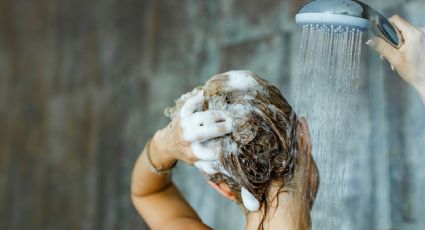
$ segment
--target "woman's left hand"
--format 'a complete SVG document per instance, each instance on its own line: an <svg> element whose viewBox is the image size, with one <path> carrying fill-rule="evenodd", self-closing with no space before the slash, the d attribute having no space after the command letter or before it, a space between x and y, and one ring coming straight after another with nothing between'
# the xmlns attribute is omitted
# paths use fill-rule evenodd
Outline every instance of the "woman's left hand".
<svg viewBox="0 0 425 230"><path fill-rule="evenodd" d="M172 166L176 160L180 160L190 164L192 164L197 161L200 155L207 153L211 149L199 149L199 145L197 150L202 152L194 153L192 143L197 143L205 141L209 139L221 136L226 134L232 132L233 128L231 116L227 111L220 111L214 110L198 112L199 111L203 101L203 90L193 97L187 100L181 109L180 116L172 120L168 126L158 131L153 138L150 146L151 156L154 165L161 168L168 168Z"/></svg>
<svg viewBox="0 0 425 230"><path fill-rule="evenodd" d="M371 46L381 54L383 58L387 59L403 79L417 89L425 101L425 29L421 29L414 26L399 16L396 15L390 18L389 20L400 32L404 40L404 42L399 49L393 47L380 37L376 37L368 41L367 44Z"/></svg>

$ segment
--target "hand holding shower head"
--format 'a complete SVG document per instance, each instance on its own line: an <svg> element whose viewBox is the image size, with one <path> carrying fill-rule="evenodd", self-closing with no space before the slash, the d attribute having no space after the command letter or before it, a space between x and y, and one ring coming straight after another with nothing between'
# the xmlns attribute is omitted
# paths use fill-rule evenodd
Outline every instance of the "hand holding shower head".
<svg viewBox="0 0 425 230"><path fill-rule="evenodd" d="M305 5L296 16L296 21L298 24L331 25L351 27L363 30L371 28L374 33L381 37L394 47L399 48L403 42L401 35L397 29L382 15L371 7L366 4L356 0L313 0Z"/></svg>

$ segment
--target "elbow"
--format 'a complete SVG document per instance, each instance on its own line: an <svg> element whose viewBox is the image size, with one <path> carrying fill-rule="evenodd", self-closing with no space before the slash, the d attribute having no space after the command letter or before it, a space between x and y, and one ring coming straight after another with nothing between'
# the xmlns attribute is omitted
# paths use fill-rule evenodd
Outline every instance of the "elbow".
<svg viewBox="0 0 425 230"><path fill-rule="evenodd" d="M137 187L133 185L135 184L132 184L130 190L130 197L133 204L137 201L135 200L140 200L144 196L143 192L136 188Z"/></svg>
<svg viewBox="0 0 425 230"><path fill-rule="evenodd" d="M137 204L141 197L136 194L135 195L132 191L130 195L130 196L132 204L136 207L137 205L135 204Z"/></svg>
<svg viewBox="0 0 425 230"><path fill-rule="evenodd" d="M140 194L135 192L133 190L130 192L130 196L131 202L133 206L142 217L142 208L144 205L144 196Z"/></svg>
<svg viewBox="0 0 425 230"><path fill-rule="evenodd" d="M138 206L135 204L140 203L140 202L144 196L143 191L137 186L136 185L133 180L132 184L131 182L130 191L130 197L131 201L134 206Z"/></svg>

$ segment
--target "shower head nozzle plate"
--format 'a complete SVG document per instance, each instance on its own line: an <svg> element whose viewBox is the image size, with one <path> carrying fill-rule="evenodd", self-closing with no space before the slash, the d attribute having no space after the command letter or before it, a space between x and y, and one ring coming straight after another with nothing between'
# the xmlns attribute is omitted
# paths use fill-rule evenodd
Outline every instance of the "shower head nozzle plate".
<svg viewBox="0 0 425 230"><path fill-rule="evenodd" d="M362 30L368 30L371 26L371 22L368 20L363 18L352 16L339 14L321 13L300 13L296 15L296 23L303 25L331 25L345 27L354 28Z"/></svg>

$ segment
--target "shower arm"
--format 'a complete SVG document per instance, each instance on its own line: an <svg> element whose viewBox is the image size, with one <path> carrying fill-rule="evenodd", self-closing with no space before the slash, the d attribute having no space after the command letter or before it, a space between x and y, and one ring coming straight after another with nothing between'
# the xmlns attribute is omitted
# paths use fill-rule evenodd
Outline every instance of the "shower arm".
<svg viewBox="0 0 425 230"><path fill-rule="evenodd" d="M404 41L399 30L394 27L388 20L387 18L383 16L377 11L371 7L364 3L356 0L351 0L357 3L363 8L362 17L369 20L372 24L372 31L394 47L398 49L403 45Z"/></svg>

